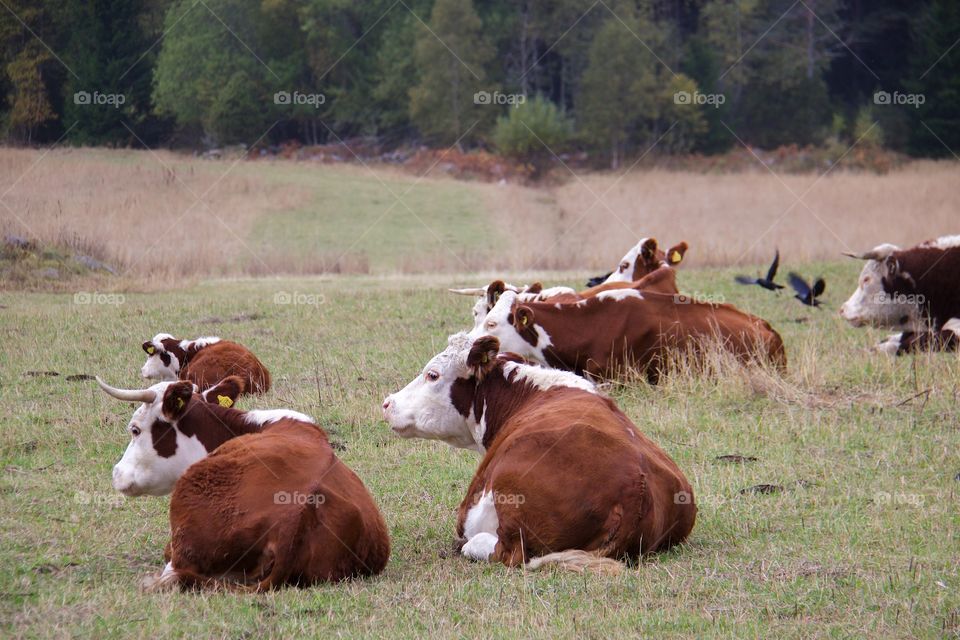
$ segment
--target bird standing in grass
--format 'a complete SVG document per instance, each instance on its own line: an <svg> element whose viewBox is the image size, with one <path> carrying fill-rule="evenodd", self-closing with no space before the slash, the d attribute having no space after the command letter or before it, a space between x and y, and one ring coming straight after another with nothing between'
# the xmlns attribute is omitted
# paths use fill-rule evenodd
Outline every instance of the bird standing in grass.
<svg viewBox="0 0 960 640"><path fill-rule="evenodd" d="M753 278L746 276L736 276L735 279L738 283L746 285L757 285L769 290L774 291L785 287L774 282L779 264L779 251L777 250L773 261L769 268L768 272L765 278Z"/></svg>
<svg viewBox="0 0 960 640"><path fill-rule="evenodd" d="M820 307L821 301L817 299L825 292L825 282L823 278L818 278L811 287L807 281L796 273L791 272L789 275L789 282L791 286L796 292L795 298L799 300L807 306Z"/></svg>

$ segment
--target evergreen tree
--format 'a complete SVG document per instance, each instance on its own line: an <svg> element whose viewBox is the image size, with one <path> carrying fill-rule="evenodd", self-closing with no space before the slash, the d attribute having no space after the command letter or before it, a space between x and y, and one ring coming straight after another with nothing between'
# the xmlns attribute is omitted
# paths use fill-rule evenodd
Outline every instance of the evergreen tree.
<svg viewBox="0 0 960 640"><path fill-rule="evenodd" d="M42 3L38 4L22 0L0 9L0 87L3 91L3 131L11 140L30 144L44 139L43 130L59 128L60 120L57 108L61 93L60 88L68 71L36 36L57 45L64 31L58 13ZM51 132L48 137L59 136L59 132Z"/></svg>
<svg viewBox="0 0 960 640"><path fill-rule="evenodd" d="M905 110L911 123L910 149L914 153L922 155L943 156L960 155L960 48L956 44L960 36L960 4L949 0L934 0L929 9L918 22L916 30L917 47L911 58L911 76L904 84L907 91L923 96L923 104L917 108L908 104L900 108Z"/></svg>
<svg viewBox="0 0 960 640"><path fill-rule="evenodd" d="M414 58L419 78L418 84L410 90L410 113L412 121L429 140L445 145L472 140L486 130L496 115L496 106L474 96L491 90L486 81L486 66L492 57L492 50L485 40L480 19L475 11L471 0L437 0L431 13L429 28L421 26L416 37Z"/></svg>
<svg viewBox="0 0 960 640"><path fill-rule="evenodd" d="M144 3L136 0L98 0L90 3L72 3L70 13L71 27L67 61L80 78L70 77L67 84L64 117L66 121L76 123L69 133L70 141L81 144L114 144L132 139L124 124L133 128L146 119L151 109L150 101L152 56L144 55L151 43L145 38L138 22ZM92 96L98 95L115 97L111 102L98 104L79 100L80 95Z"/></svg>
<svg viewBox="0 0 960 640"><path fill-rule="evenodd" d="M577 104L579 131L587 144L609 151L611 168L618 168L632 141L649 139L651 131L651 115L657 114L659 97L659 74L661 65L647 47L656 45L659 40L652 25L628 14L624 14L620 17L610 16L599 28L590 47L588 65L581 79ZM645 40L642 44L634 34Z"/></svg>

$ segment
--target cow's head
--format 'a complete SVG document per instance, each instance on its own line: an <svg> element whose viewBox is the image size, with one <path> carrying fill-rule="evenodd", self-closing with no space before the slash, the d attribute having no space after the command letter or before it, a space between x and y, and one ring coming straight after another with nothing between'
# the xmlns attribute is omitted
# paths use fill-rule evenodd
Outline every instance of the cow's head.
<svg viewBox="0 0 960 640"><path fill-rule="evenodd" d="M169 334L159 333L152 339L143 343L142 348L147 355L147 359L141 369L141 376L146 379L177 380L184 360L184 351L179 341Z"/></svg>
<svg viewBox="0 0 960 640"><path fill-rule="evenodd" d="M457 447L472 448L476 446L475 432L476 424L471 421L468 410L466 415L458 409L455 391L458 382L475 375L478 362L484 364L497 356L499 345L491 346L496 339L472 341L466 333L462 332L449 337L447 348L430 360L419 375L402 389L386 398L382 405L384 416L396 434L404 438L423 438L440 440Z"/></svg>
<svg viewBox="0 0 960 640"><path fill-rule="evenodd" d="M921 323L920 307L915 297L910 293L914 284L911 275L901 271L896 254L899 248L891 244L883 244L870 251L860 254L845 254L851 257L867 260L860 274L857 288L846 302L840 307L840 315L854 327L869 325L877 327L905 330L916 330Z"/></svg>
<svg viewBox="0 0 960 640"><path fill-rule="evenodd" d="M551 344L550 338L543 328L534 322L534 312L532 308L519 302L517 294L507 291L500 295L479 326L475 327L470 333L471 338L476 339L485 334L498 338L501 351L514 353L526 359L546 364L545 351Z"/></svg>
<svg viewBox="0 0 960 640"><path fill-rule="evenodd" d="M209 452L193 429L189 435L180 428L179 422L189 410L206 402L223 406L232 406L243 387L243 380L234 376L225 379L205 392L204 396L197 394L196 387L187 381L161 382L142 390L126 390L113 388L97 378L98 383L107 394L121 400L141 403L134 413L127 427L131 439L123 456L113 469L113 485L116 490L128 496L165 495L171 492L177 480L189 466L207 456Z"/></svg>
<svg viewBox="0 0 960 640"><path fill-rule="evenodd" d="M623 257L617 267L605 281L605 283L622 282L633 282L654 271L662 265L677 266L682 261L688 246L686 242L682 242L672 247L665 252L659 249L655 238L644 238Z"/></svg>

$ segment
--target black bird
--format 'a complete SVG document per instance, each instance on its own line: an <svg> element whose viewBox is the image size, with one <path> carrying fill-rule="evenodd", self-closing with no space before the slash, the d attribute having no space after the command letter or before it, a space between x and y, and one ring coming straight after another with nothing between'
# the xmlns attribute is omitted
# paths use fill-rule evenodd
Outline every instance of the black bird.
<svg viewBox="0 0 960 640"><path fill-rule="evenodd" d="M825 282L823 278L819 278L814 282L812 288L802 277L792 271L789 275L789 282L792 288L797 292L794 297L807 306L819 307L821 303L818 299L825 291Z"/></svg>
<svg viewBox="0 0 960 640"><path fill-rule="evenodd" d="M590 279L587 283L587 287L592 287L597 286L603 283L613 272L612 271L602 276L597 276Z"/></svg>
<svg viewBox="0 0 960 640"><path fill-rule="evenodd" d="M755 284L772 291L785 288L783 286L775 283L774 279L776 275L779 264L779 251L777 250L772 263L765 278L753 278L746 276L736 276L735 279L738 283L746 285L751 285Z"/></svg>

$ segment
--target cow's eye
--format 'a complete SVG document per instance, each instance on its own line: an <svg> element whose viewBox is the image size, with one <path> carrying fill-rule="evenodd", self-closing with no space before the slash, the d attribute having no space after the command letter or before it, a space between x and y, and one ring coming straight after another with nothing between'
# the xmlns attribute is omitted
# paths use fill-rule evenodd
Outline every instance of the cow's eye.
<svg viewBox="0 0 960 640"><path fill-rule="evenodd" d="M497 322L491 320L486 323L486 327L489 329L493 329L497 327Z"/></svg>
<svg viewBox="0 0 960 640"><path fill-rule="evenodd" d="M440 377L440 374L437 372L432 370L428 372L427 372L425 376L427 380L433 382L437 381Z"/></svg>
<svg viewBox="0 0 960 640"><path fill-rule="evenodd" d="M625 271L630 267L629 262L625 261L620 264L620 270L621 272Z"/></svg>
<svg viewBox="0 0 960 640"><path fill-rule="evenodd" d="M139 427L135 426L131 426L130 428L130 432L134 438L141 434L141 430Z"/></svg>

